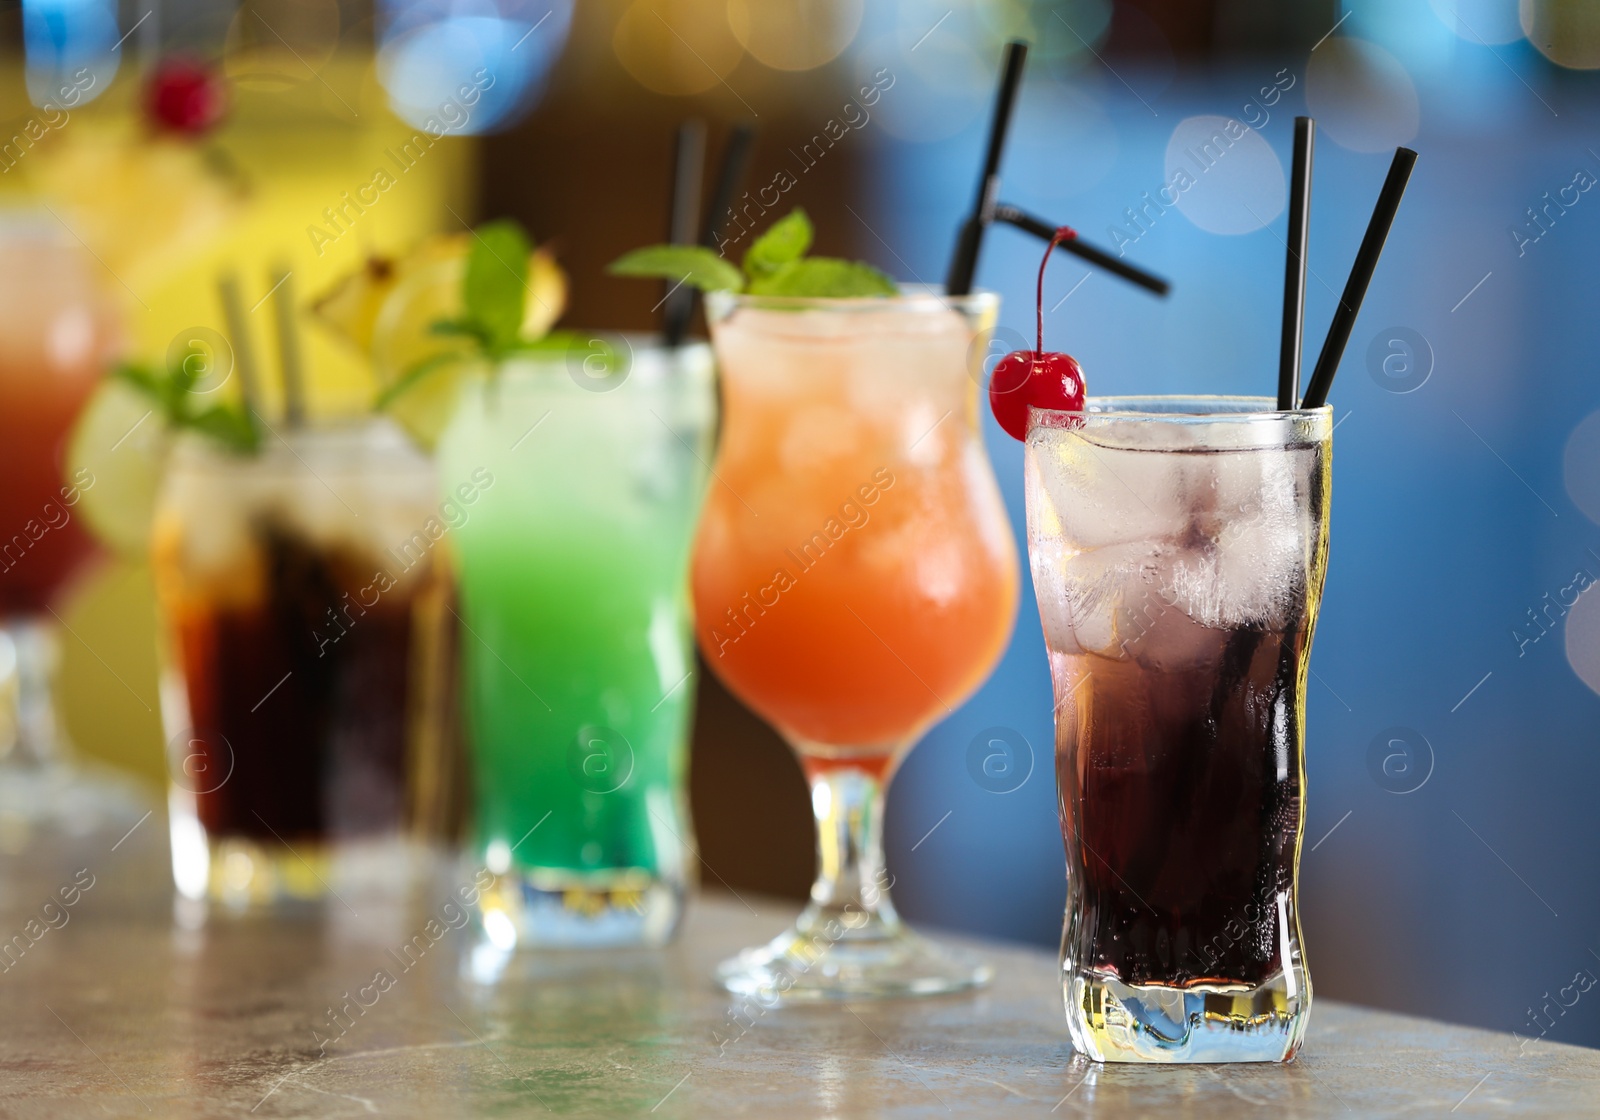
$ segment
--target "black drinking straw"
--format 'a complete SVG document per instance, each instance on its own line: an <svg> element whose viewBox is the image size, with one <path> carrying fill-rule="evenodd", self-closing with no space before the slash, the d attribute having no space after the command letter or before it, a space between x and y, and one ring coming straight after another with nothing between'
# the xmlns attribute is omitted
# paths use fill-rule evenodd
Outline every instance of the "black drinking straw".
<svg viewBox="0 0 1600 1120"><path fill-rule="evenodd" d="M233 367L239 377L241 397L246 419L253 429L258 429L259 392L253 349L247 328L236 276L230 272L219 276L216 287L222 305L233 355Z"/></svg>
<svg viewBox="0 0 1600 1120"><path fill-rule="evenodd" d="M1121 277L1159 296L1166 296L1171 288L1167 280L1138 268L1107 252L1075 238L1057 243L1056 248ZM1002 203L994 206L993 219L1011 225L1047 242L1051 241L1059 225L1054 225L1017 207Z"/></svg>
<svg viewBox="0 0 1600 1120"><path fill-rule="evenodd" d="M964 222L958 234L946 279L946 294L957 296L970 294L983 236L993 218L999 184L999 167L1027 53L1027 45L1018 39L1008 42L989 132L984 163L972 212Z"/></svg>
<svg viewBox="0 0 1600 1120"><path fill-rule="evenodd" d="M708 248L719 248L718 242L745 174L754 143L755 127L747 122L740 122L734 125L724 150L702 226L701 244Z"/></svg>
<svg viewBox="0 0 1600 1120"><path fill-rule="evenodd" d="M971 292L984 233L995 220L1012 225L1049 243L1061 223L1050 223L1015 206L998 202L999 167L1026 57L1027 45L1015 40L1008 43L989 133L985 159L974 207L958 233L945 285L948 295L965 295ZM1158 295L1165 296L1171 290L1168 281L1136 267L1107 252L1074 238L1057 244L1057 248L1123 278Z"/></svg>
<svg viewBox="0 0 1600 1120"><path fill-rule="evenodd" d="M670 205L669 242L676 245L694 245L698 238L698 224L705 153L706 125L701 119L689 119L678 127ZM663 301L663 334L666 345L674 348L681 344L694 309L694 290L681 282L669 290Z"/></svg>
<svg viewBox="0 0 1600 1120"><path fill-rule="evenodd" d="M1320 407L1326 403L1327 396L1417 157L1417 153L1409 148L1398 147L1352 268L1301 406L1308 409Z"/></svg>
<svg viewBox="0 0 1600 1120"><path fill-rule="evenodd" d="M1307 273L1307 255L1315 126L1312 118L1301 116L1295 119L1286 257L1277 408L1281 411L1294 409L1299 398L1303 345Z"/></svg>
<svg viewBox="0 0 1600 1120"><path fill-rule="evenodd" d="M703 247L718 249L720 236L730 215L734 199L743 180L753 145L755 130L749 123L741 122L734 125L724 150L700 228L699 242ZM698 290L690 289L676 292L668 306L664 332L666 344L672 347L680 346L700 297ZM673 241L677 244L680 211L678 203L692 193L679 188L675 195ZM692 194L697 197L700 192L697 184Z"/></svg>
<svg viewBox="0 0 1600 1120"><path fill-rule="evenodd" d="M305 396L299 336L295 316L294 289L291 272L285 267L281 267L274 273L274 305L279 351L279 359L285 397L285 421L290 428L298 428L304 425L306 415Z"/></svg>

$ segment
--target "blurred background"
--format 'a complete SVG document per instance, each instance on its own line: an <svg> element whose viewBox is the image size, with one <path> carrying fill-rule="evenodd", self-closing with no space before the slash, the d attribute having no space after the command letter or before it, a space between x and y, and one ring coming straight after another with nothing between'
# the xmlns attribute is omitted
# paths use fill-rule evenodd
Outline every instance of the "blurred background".
<svg viewBox="0 0 1600 1120"><path fill-rule="evenodd" d="M1418 148L1420 162L1331 397L1338 415L1333 552L1308 706L1309 812L1302 868L1307 951L1319 994L1546 1038L1600 1046L1600 1000L1559 1009L1551 996L1600 962L1600 589L1600 452L1600 394L1593 368L1600 212L1600 9L1585 0L638 0L181 0L27 0L0 11L0 188L5 204L37 207L95 252L127 333L126 352L156 359L181 332L222 326L211 283L220 266L239 271L247 304L266 296L279 261L293 269L302 293L318 293L373 252L401 252L425 235L508 214L557 250L572 282L569 326L649 328L656 291L602 272L619 252L664 236L673 131L689 115L710 121L713 159L737 121L760 133L740 204L759 226L798 204L813 215L821 252L870 260L902 280L937 282L972 194L1001 48L1013 36L1033 44L1001 194L1174 281L1164 301L1061 257L1046 284L1046 337L1082 360L1091 391L1271 393L1275 378L1291 121L1307 111L1320 123L1310 256L1308 350L1319 344L1395 145ZM1051 766L1050 687L1037 615L1026 587L1010 651L990 682L911 753L893 785L886 819L899 907L914 921L1048 946L1057 941L1065 889ZM701 670L692 792L707 884L803 896L811 877L811 827L801 774L784 745ZM80 750L159 785L163 778L151 576L138 551L105 552L63 605L64 719ZM228 111L214 130L152 140L142 107L151 68L173 58L196 61L225 83ZM1038 244L1001 228L988 237L978 281L1003 293L1006 349L1030 330ZM372 393L361 359L331 335L307 338L319 407L355 407ZM985 436L1022 545L1021 451L984 411ZM1003 781L978 765L998 739L1010 753ZM1236 139L1216 158L1198 153L1230 119ZM382 167L394 185L363 194Z"/></svg>

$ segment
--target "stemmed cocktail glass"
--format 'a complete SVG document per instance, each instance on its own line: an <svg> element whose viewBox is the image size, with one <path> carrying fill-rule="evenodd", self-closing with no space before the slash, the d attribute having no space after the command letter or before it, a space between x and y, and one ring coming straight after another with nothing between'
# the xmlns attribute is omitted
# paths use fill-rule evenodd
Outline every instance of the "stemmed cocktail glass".
<svg viewBox="0 0 1600 1120"><path fill-rule="evenodd" d="M795 750L807 774L817 823L819 868L810 903L793 927L770 943L725 962L717 976L729 990L788 1001L943 993L986 982L989 966L925 942L905 928L889 899L881 845L882 793L896 764L924 731L969 696L998 661L1011 632L1018 591L1016 547L978 434L974 369L996 319L999 299L988 293L957 297L912 290L887 299L810 299L713 293L706 304L723 383L725 416L720 451L697 542L693 578L699 640L706 659L730 689L775 726Z"/></svg>
<svg viewBox="0 0 1600 1120"><path fill-rule="evenodd" d="M138 821L145 807L129 785L73 765L57 723L54 688L60 596L82 570L94 549L78 504L97 479L87 470L68 473L65 462L70 429L121 341L115 308L97 282L98 264L46 214L12 210L0 215L0 470L0 834L0 846L9 853L33 849L42 832L54 836L119 835Z"/></svg>

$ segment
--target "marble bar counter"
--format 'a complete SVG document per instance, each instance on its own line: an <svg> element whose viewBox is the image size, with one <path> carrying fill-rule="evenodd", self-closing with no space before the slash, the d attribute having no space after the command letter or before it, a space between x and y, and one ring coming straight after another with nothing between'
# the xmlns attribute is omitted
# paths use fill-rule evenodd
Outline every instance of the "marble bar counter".
<svg viewBox="0 0 1600 1120"><path fill-rule="evenodd" d="M722 994L707 979L718 959L779 933L795 909L789 901L707 892L696 899L678 942L660 951L523 954L489 987L465 977L471 929L452 929L433 906L339 902L301 914L267 919L177 913L160 875L119 863L121 854L88 871L95 881L66 909L41 910L78 869L44 860L25 875L0 878L0 911L13 952L0 961L0 1115L7 1117L601 1117L981 1117L1474 1116L1594 1115L1600 1108L1600 1051L1539 1042L1317 1000L1302 1056L1290 1066L1097 1067L1069 1048L1053 954L1014 946L982 945L998 966L991 989L963 997L768 1011Z"/></svg>

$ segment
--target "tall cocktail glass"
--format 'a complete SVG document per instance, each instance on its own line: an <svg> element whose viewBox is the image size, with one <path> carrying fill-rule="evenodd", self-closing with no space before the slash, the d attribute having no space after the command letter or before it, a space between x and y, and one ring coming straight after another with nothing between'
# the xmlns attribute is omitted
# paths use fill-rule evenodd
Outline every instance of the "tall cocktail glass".
<svg viewBox="0 0 1600 1120"><path fill-rule="evenodd" d="M1296 887L1304 817L1304 711L1310 647L1325 577L1330 489L1331 409L1276 412L1269 398L1091 398L1085 414L1032 410L1025 453L1030 561L1052 670L1056 705L1058 789L1069 876L1061 963L1068 1023L1075 1047L1097 1061L1165 1062L1286 1061L1299 1049L1312 996L1301 947Z"/></svg>
<svg viewBox="0 0 1600 1120"><path fill-rule="evenodd" d="M357 894L391 899L429 872L430 850L452 840L459 826L464 786L454 700L454 621L437 543L471 515L463 497L441 506L432 464L386 418L268 433L258 454L238 454L191 434L176 446L161 491L152 534L152 555L165 630L162 711L169 740L169 808L174 879L181 896L239 907L332 897L358 912Z"/></svg>
<svg viewBox="0 0 1600 1120"><path fill-rule="evenodd" d="M696 545L694 585L699 640L706 660L731 690L773 725L796 751L810 783L818 833L818 875L799 923L774 941L723 964L718 977L732 991L781 1000L868 998L953 991L987 981L989 966L928 943L905 928L888 897L880 834L883 790L896 763L927 728L974 692L1000 657L1012 628L1018 589L1016 549L977 426L975 371L998 313L992 293L956 298L916 291L888 299L833 300L714 295L706 301L724 389L724 424L716 471Z"/></svg>
<svg viewBox="0 0 1600 1120"><path fill-rule="evenodd" d="M675 932L696 866L687 801L687 743L694 693L687 578L690 544L705 489L716 397L710 349L703 344L667 349L650 339L619 337L609 362L599 352L516 359L466 384L438 450L441 481L448 496L488 471L496 480L452 539L459 572L465 700L474 769L476 836L472 851L497 878L479 901L484 939L474 957L474 971L489 979L514 948L662 943Z"/></svg>

